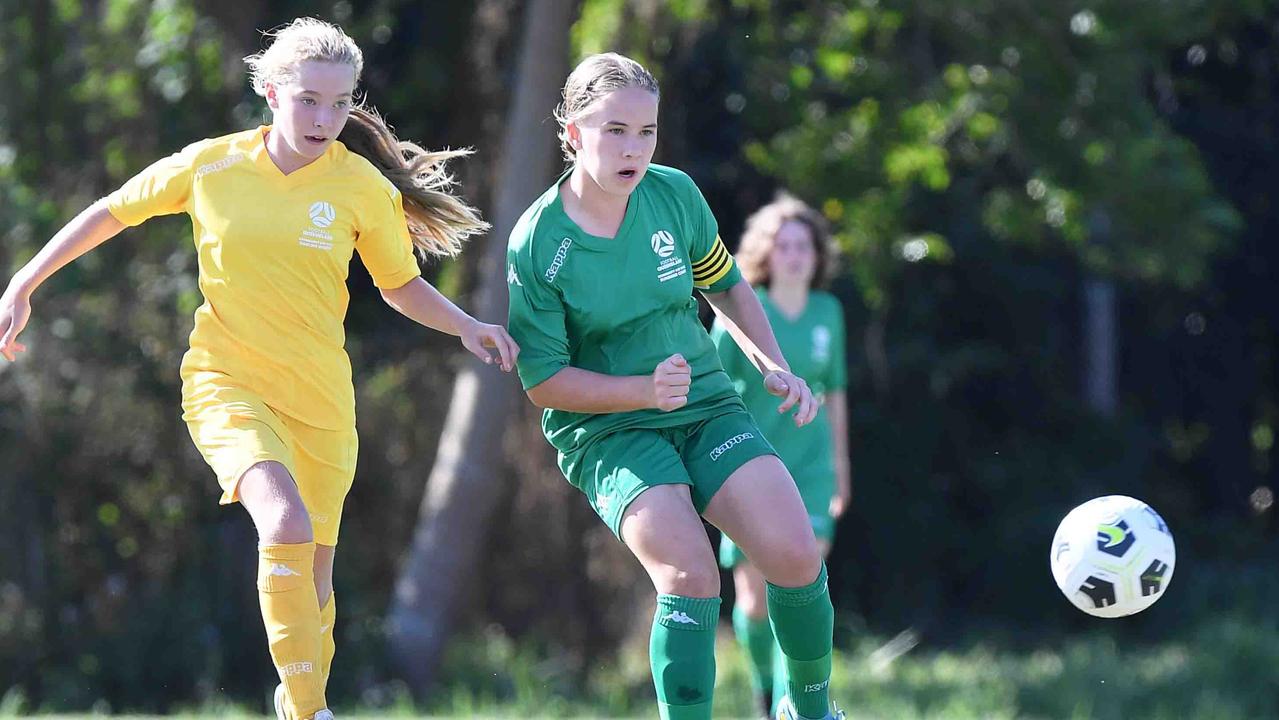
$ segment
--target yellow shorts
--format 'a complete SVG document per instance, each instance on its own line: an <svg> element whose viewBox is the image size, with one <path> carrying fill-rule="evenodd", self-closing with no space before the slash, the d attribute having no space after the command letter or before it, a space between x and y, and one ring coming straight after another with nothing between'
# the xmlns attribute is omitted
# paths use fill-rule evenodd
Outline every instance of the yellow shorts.
<svg viewBox="0 0 1279 720"><path fill-rule="evenodd" d="M325 545L336 545L344 500L353 483L359 440L355 429L336 431L316 428L274 411L254 392L236 384L230 377L217 372L198 371L183 379L183 416L195 445L216 474L223 491L220 502L226 504L237 502L239 480L250 467L263 461L276 461L284 465L294 479L311 519L315 542Z"/></svg>

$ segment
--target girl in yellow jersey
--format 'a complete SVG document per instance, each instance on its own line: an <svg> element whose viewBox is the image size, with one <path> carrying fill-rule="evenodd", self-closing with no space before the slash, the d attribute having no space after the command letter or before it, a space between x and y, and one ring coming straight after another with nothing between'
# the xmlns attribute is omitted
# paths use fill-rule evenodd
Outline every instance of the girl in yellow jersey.
<svg viewBox="0 0 1279 720"><path fill-rule="evenodd" d="M193 440L220 480L223 504L238 501L248 510L259 534L259 596L272 657L282 682L276 693L276 715L293 720L332 718L323 692L334 652L332 566L343 501L353 479L357 449L351 367L344 349L343 321L349 298L345 282L352 254L357 251L388 305L420 324L455 335L477 357L511 371L519 349L501 326L477 322L422 280L414 254L453 256L464 238L487 228L474 209L449 193L452 182L442 165L462 152L431 153L396 139L377 115L353 106L353 94L364 63L359 48L341 29L313 19L299 19L277 32L266 50L247 59L254 87L273 112L273 125L195 143L149 167L72 220L13 279L0 299L0 354L11 361L26 348L17 339L31 315L31 293L55 271L125 229L158 215L184 213L191 217L199 261L199 283L204 296L181 368L184 417Z"/></svg>

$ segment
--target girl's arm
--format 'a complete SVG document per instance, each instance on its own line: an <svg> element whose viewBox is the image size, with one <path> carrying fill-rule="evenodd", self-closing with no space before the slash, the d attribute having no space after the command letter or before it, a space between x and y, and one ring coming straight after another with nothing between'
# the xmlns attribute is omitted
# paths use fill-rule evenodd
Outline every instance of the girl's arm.
<svg viewBox="0 0 1279 720"><path fill-rule="evenodd" d="M31 312L30 299L36 288L60 269L122 231L125 226L110 213L105 199L100 199L80 213L68 223L27 263L17 272L0 298L0 355L11 361L15 360L17 353L25 351L27 347L16 340L28 322Z"/></svg>
<svg viewBox="0 0 1279 720"><path fill-rule="evenodd" d="M745 354L764 376L764 383L768 393L785 398L778 408L780 414L798 405L794 418L796 426L804 426L815 417L819 408L806 382L791 373L779 347L761 303L748 282L742 281L724 292L716 293L703 292L704 296L718 315L725 328Z"/></svg>
<svg viewBox="0 0 1279 720"><path fill-rule="evenodd" d="M686 405L691 378L691 371L685 359L677 353L660 363L652 375L614 376L572 367L565 367L526 392L536 406L581 413L603 414L655 408L664 411L670 411Z"/></svg>
<svg viewBox="0 0 1279 720"><path fill-rule="evenodd" d="M497 350L501 370L508 372L514 367L520 349L503 326L480 322L459 308L422 278L418 277L398 288L381 290L381 295L386 303L405 316L422 325L460 338L465 348L486 364L490 364L495 360L488 348Z"/></svg>
<svg viewBox="0 0 1279 720"><path fill-rule="evenodd" d="M832 446L836 483L835 493L831 500L829 511L832 517L839 518L847 508L851 497L851 470L848 446L848 419L846 400L846 393L843 389L827 393L826 404L832 435Z"/></svg>

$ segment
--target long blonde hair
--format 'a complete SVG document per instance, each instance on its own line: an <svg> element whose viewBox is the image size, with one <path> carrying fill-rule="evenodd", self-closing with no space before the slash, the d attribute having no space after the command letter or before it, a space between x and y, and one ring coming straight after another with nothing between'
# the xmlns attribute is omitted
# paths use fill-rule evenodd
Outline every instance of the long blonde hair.
<svg viewBox="0 0 1279 720"><path fill-rule="evenodd" d="M817 258L813 275L810 279L810 289L823 287L830 273L834 253L832 249L830 227L824 216L801 200L781 190L772 202L759 208L748 218L735 258L743 277L753 285L768 285L771 281L769 269L769 257L773 249L778 232L786 222L795 221L802 223L809 229Z"/></svg>
<svg viewBox="0 0 1279 720"><path fill-rule="evenodd" d="M338 138L349 150L368 159L401 193L409 231L415 247L424 256L456 256L468 236L486 231L490 226L480 216L478 211L450 192L456 182L444 167L449 160L471 154L469 149L429 152L415 143L398 139L384 119L373 110L362 105L351 110L346 123ZM341 28L314 18L298 18L290 23L266 34L274 39L263 51L245 58L255 92L265 98L268 84L279 86L296 80L298 65L307 60L351 65L358 83L363 67L363 56L358 46Z"/></svg>
<svg viewBox="0 0 1279 720"><path fill-rule="evenodd" d="M638 62L617 53L603 53L589 56L582 60L569 75L562 91L562 101L555 110L555 117L560 127L558 135L565 160L570 163L575 160L575 150L570 144L566 126L582 117L591 106L611 92L625 88L636 87L649 91L660 98L658 83L652 74Z"/></svg>

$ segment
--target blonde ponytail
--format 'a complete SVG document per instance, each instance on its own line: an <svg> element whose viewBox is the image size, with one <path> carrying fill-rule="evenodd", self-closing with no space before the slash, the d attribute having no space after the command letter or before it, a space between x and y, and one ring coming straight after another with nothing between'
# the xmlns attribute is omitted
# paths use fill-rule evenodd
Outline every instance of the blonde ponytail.
<svg viewBox="0 0 1279 720"><path fill-rule="evenodd" d="M351 111L347 122L338 139L350 150L368 159L403 195L403 206L414 245L425 256L455 256L460 252L463 240L469 236L487 231L490 225L482 219L477 210L449 192L455 183L444 167L449 160L472 154L470 149L429 152L413 142L399 140L380 116L370 109L356 108Z"/></svg>

